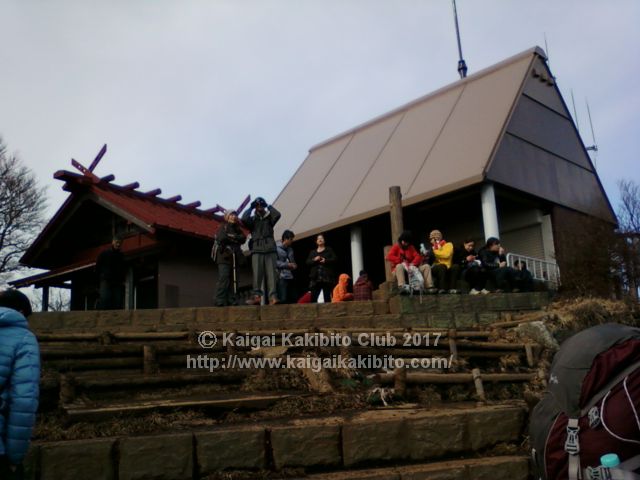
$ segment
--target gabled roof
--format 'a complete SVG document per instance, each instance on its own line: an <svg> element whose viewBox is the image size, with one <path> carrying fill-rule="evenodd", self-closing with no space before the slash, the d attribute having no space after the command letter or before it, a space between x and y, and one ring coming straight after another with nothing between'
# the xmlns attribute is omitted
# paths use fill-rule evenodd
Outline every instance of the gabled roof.
<svg viewBox="0 0 640 480"><path fill-rule="evenodd" d="M409 205L472 185L483 182L520 96L536 61L543 63L547 59L541 48L535 47L458 81L312 147L309 154L274 203L283 215L282 228L291 228L300 238L365 219L389 211L389 186L400 185L404 205ZM548 86L553 86L554 94L560 96L550 72L543 78Z"/></svg>
<svg viewBox="0 0 640 480"><path fill-rule="evenodd" d="M180 203L181 196L166 199L158 196L162 192L158 189L146 193L138 190L138 182L123 186L112 183L113 176L99 178L92 175L82 175L62 170L55 173L54 178L65 182L64 189L72 193L71 194L22 257L21 263L31 265L50 237L73 213L79 202L92 201L130 221L153 235L158 230L167 230L194 237L212 239L223 219L214 212L221 211L221 207L204 210L199 209L200 201L185 205Z"/></svg>

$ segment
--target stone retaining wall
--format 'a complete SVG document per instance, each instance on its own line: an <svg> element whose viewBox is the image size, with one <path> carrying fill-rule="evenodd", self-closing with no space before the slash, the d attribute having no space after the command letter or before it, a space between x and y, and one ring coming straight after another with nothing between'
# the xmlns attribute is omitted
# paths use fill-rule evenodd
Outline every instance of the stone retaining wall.
<svg viewBox="0 0 640 480"><path fill-rule="evenodd" d="M220 471L269 469L274 470L290 467L333 470L385 463L428 461L447 455L482 450L498 443L519 441L524 423L524 408L520 405L504 405L428 411L413 409L385 409L366 411L354 415L292 420L287 423L268 423L264 426L248 425L228 426L202 431L141 437L114 438L33 444L26 462L28 480L76 480L82 478L101 480L130 480L143 479L186 480ZM441 478L459 479L468 477L449 476ZM489 476L468 478L499 478Z"/></svg>
<svg viewBox="0 0 640 480"><path fill-rule="evenodd" d="M208 330L222 331L243 330L247 331L322 328L403 328L409 327L460 328L471 327L498 321L502 313L515 311L540 309L550 303L547 292L535 293L503 294L485 296L457 295L393 297L388 301L350 302L331 304L303 304L263 306L188 308L123 311L87 311L34 313L29 319L31 327L37 332L100 332Z"/></svg>

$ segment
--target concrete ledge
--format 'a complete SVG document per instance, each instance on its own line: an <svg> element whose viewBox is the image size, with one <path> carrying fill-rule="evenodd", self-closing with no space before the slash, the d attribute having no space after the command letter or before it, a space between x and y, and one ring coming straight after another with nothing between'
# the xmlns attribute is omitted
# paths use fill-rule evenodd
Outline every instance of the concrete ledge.
<svg viewBox="0 0 640 480"><path fill-rule="evenodd" d="M119 480L143 480L147 479L178 480L190 480L193 476L193 437L192 433L142 437L128 437L121 440L120 445ZM94 478L82 475L74 478Z"/></svg>
<svg viewBox="0 0 640 480"><path fill-rule="evenodd" d="M382 463L425 461L444 456L478 451L502 442L518 442L524 427L524 403L478 407L469 406L439 410L407 409L384 409L364 411L354 414L298 419L289 422L273 421L258 425L240 425L233 427L212 428L208 431L150 436L34 444L27 462L31 472L40 471L40 480L75 480L79 478L133 480L151 479L184 480L193 478L195 457L202 475L234 470L255 471L269 467L266 459L273 458L275 468L350 468ZM520 479L520 466L516 470L517 476L492 476L498 473L487 467L485 476L439 477L434 478L495 479ZM404 474L419 475L411 469ZM374 476L361 478L396 478ZM414 476L400 478L433 478ZM459 472L457 467L449 472ZM116 461L116 449L120 460Z"/></svg>
<svg viewBox="0 0 640 480"><path fill-rule="evenodd" d="M104 440L86 440L66 442L58 442L45 444L40 447L40 480L74 480L82 478L89 478L97 480L116 480L116 470L113 459L113 449L115 445L115 439L106 439Z"/></svg>
<svg viewBox="0 0 640 480"><path fill-rule="evenodd" d="M265 429L258 427L250 428L223 429L195 434L197 449L197 456L200 473L204 475L226 470L248 470L265 468Z"/></svg>
<svg viewBox="0 0 640 480"><path fill-rule="evenodd" d="M333 425L324 424L276 427L271 429L271 441L276 469L290 467L340 466L342 462L340 450L340 427L337 423Z"/></svg>

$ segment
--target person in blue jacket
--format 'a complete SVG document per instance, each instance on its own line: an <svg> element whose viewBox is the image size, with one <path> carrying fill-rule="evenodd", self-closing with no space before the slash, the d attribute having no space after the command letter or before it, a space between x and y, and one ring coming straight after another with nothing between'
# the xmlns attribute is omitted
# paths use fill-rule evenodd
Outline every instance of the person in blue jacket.
<svg viewBox="0 0 640 480"><path fill-rule="evenodd" d="M27 318L32 312L30 301L25 295L16 290L0 290L0 479L22 479L22 463L27 452L38 406L40 371L40 359L38 343L34 334L29 330Z"/></svg>

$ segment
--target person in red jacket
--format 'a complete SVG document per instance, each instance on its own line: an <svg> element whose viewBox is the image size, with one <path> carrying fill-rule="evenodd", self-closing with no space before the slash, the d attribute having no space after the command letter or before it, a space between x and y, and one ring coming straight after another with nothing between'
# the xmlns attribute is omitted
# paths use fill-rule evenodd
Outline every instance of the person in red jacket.
<svg viewBox="0 0 640 480"><path fill-rule="evenodd" d="M400 236L397 243L393 245L386 258L392 265L392 270L395 274L401 293L408 293L411 287L407 284L408 276L408 270L410 266L418 267L424 278L426 289L432 288L431 272L429 264L422 265L422 257L411 243L412 234L408 231L404 231Z"/></svg>

